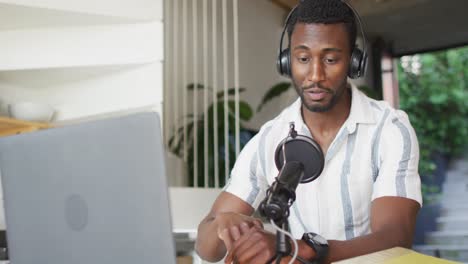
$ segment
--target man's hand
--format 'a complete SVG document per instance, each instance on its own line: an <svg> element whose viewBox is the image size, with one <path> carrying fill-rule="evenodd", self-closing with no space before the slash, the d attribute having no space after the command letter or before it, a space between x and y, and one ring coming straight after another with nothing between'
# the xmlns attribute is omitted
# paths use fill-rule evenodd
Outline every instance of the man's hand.
<svg viewBox="0 0 468 264"><path fill-rule="evenodd" d="M276 236L266 231L257 225L250 227L244 223L240 227L240 232L242 235L237 239L235 239L234 243L229 246L226 245L228 249L228 253L225 259L225 263L237 263L241 264L254 263L256 264L261 263L266 263L273 258L276 252Z"/></svg>
<svg viewBox="0 0 468 264"><path fill-rule="evenodd" d="M235 241L239 239L243 235L245 231L254 226L260 228L258 229L263 229L263 224L259 219L248 216L241 214L230 212L225 213L221 213L217 214L214 220L218 228L217 231L218 237L223 241L225 245L227 250L230 251Z"/></svg>
<svg viewBox="0 0 468 264"><path fill-rule="evenodd" d="M216 200L207 216L202 221L199 226L195 248L200 257L211 262L216 262L225 257L226 253L232 246L235 240L241 237L242 233L241 224L250 227L256 226L262 229L262 224L260 220L250 216L254 213L254 208L249 204L232 194L223 191Z"/></svg>

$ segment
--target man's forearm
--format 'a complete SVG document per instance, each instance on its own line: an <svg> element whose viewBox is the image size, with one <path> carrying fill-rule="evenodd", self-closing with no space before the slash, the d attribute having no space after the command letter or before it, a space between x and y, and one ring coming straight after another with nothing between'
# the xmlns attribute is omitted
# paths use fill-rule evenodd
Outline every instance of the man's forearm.
<svg viewBox="0 0 468 264"><path fill-rule="evenodd" d="M402 230L384 230L386 231L375 232L371 234L355 238L355 239L345 241L329 240L329 253L324 263L329 263L375 252L399 246L408 248L411 247L412 241L412 232L406 233Z"/></svg>
<svg viewBox="0 0 468 264"><path fill-rule="evenodd" d="M195 245L195 249L198 255L203 259L212 262L216 262L220 260L224 257L226 253L226 249L223 241L219 238L217 233L218 229L216 222L214 221L215 217L211 216L204 219L200 224L198 228L198 232L196 241Z"/></svg>

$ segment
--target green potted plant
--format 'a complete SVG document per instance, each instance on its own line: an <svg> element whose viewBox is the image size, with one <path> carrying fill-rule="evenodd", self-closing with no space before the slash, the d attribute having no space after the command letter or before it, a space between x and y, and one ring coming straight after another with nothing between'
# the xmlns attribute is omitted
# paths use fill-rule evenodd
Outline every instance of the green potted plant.
<svg viewBox="0 0 468 264"><path fill-rule="evenodd" d="M184 157L184 152L187 152L187 174L189 178L189 186L199 187L204 186L215 187L215 162L218 166L218 182L220 187L224 186L226 177L225 170L225 147L224 90L216 93L218 100L216 104L217 112L217 124L216 129L214 120L215 112L215 103L209 104L205 111L201 112L196 118L191 114L187 115L186 132L187 140L186 149L184 149L184 125L178 128L175 133L169 140L169 150L181 158ZM229 152L229 172L232 168L236 159L234 138L235 130L235 102L232 97L235 93L235 88L228 88L228 107L227 112L228 116ZM242 123L251 119L253 112L249 104L244 101L239 101L240 132L243 135L251 133ZM204 123L206 119L208 122L208 182L205 184L204 170L205 172L204 148L205 144L204 139L205 126ZM190 91L196 92L205 89L213 90L202 84L189 84L186 88ZM197 186L195 186L194 175L195 162L197 163ZM247 142L249 138L245 139L241 138L240 144L241 150ZM194 150L195 144L197 145L197 153L198 159L195 161ZM215 160L215 144L217 144L218 156L218 160ZM239 93L245 92L245 88L239 88ZM218 135L218 139L215 143L215 130ZM195 125L197 128L197 135L195 135Z"/></svg>

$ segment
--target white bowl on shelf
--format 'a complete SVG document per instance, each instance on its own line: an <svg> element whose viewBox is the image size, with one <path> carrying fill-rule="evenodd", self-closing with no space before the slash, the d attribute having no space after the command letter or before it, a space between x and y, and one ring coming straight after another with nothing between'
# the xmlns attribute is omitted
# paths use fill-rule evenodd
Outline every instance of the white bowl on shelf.
<svg viewBox="0 0 468 264"><path fill-rule="evenodd" d="M19 103L8 104L8 111L11 118L29 121L38 122L49 122L52 120L55 110L50 106L46 104L37 103L33 102L17 102Z"/></svg>

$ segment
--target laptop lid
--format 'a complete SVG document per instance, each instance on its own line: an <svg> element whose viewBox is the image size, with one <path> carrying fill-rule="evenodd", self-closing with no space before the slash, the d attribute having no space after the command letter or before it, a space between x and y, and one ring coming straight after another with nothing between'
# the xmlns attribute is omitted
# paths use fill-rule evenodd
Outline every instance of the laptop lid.
<svg viewBox="0 0 468 264"><path fill-rule="evenodd" d="M0 166L4 196L8 244L10 259L13 264L121 264L136 263L143 264L166 263L171 264L175 263L175 248L172 234L169 204L159 117L156 113L140 113L127 116L84 123L2 138L0 138Z"/></svg>

